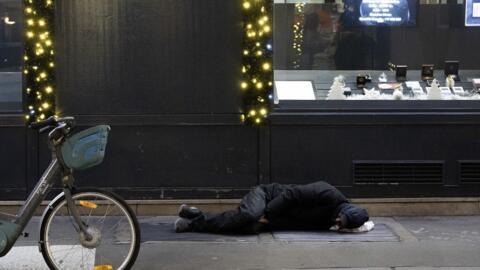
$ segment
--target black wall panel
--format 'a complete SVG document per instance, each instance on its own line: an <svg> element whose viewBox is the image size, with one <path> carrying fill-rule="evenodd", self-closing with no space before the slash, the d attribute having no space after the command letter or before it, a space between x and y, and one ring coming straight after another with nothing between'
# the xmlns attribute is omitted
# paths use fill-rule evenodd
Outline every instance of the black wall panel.
<svg viewBox="0 0 480 270"><path fill-rule="evenodd" d="M100 165L82 172L77 172L77 183L81 186L91 186L123 188L127 187L150 188L162 187L169 188L199 188L210 187L233 188L248 188L257 184L257 148L256 143L257 137L255 129L238 126L196 126L192 127L184 126L112 126L104 162ZM50 158L47 147L42 147L41 169L47 168Z"/></svg>
<svg viewBox="0 0 480 270"><path fill-rule="evenodd" d="M275 126L271 128L271 171L272 181L284 183L306 183L313 180L321 179L326 180L338 186L349 187L356 190L357 196L370 196L374 194L379 197L386 196L406 196L410 191L406 190L399 192L403 187L375 187L377 191L367 190L361 191L363 187L354 186L353 179L353 161L362 160L385 161L393 160L418 161L427 160L444 161L444 181L442 186L434 188L430 191L418 187L412 188L424 195L433 194L439 195L443 186L460 186L458 175L458 160L479 160L480 156L478 152L480 148L480 128L476 126L454 125L425 125L421 126L407 125L390 125L382 126L378 125L362 126L305 126L297 125L295 126ZM471 191L479 192L480 185L476 185ZM398 191L396 193L388 192L389 189ZM455 196L453 192L446 196Z"/></svg>
<svg viewBox="0 0 480 270"><path fill-rule="evenodd" d="M240 76L242 35L240 6L237 0L212 0L202 1L180 0L93 0L77 1L69 0L57 2L56 29L58 92L57 101L60 112L88 120L81 123L82 127L103 123L111 124L113 128L105 161L101 166L77 174L78 184L84 186L99 186L122 191L128 197L155 198L189 196L193 197L210 196L226 197L213 190L244 190L258 184L258 130L240 124L241 98L238 85ZM42 146L39 168L46 168L50 158L47 147Z"/></svg>
<svg viewBox="0 0 480 270"><path fill-rule="evenodd" d="M241 60L241 15L238 3L234 0L213 0L203 1L181 0L80 0L57 1L57 17L56 35L58 78L58 103L61 111L65 113L82 114L181 114L204 113L239 113L240 96L238 84Z"/></svg>
<svg viewBox="0 0 480 270"><path fill-rule="evenodd" d="M25 197L27 186L27 178L26 174L27 168L27 163L26 134L24 128L9 126L11 127L2 126L0 134L1 147L0 162L0 173L1 177L0 182L0 200L17 199Z"/></svg>

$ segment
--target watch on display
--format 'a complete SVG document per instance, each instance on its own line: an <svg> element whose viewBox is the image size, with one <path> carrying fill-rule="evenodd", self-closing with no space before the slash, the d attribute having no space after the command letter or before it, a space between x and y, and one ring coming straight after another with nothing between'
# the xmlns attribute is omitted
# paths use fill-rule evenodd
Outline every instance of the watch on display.
<svg viewBox="0 0 480 270"><path fill-rule="evenodd" d="M421 77L423 81L433 80L434 76L434 65L432 64L423 64L422 67L421 73Z"/></svg>
<svg viewBox="0 0 480 270"><path fill-rule="evenodd" d="M368 75L358 75L356 79L356 84L358 89L362 89L367 86L366 85L366 84L372 81L371 76L367 74Z"/></svg>
<svg viewBox="0 0 480 270"><path fill-rule="evenodd" d="M396 79L398 82L402 82L406 81L407 72L408 68L408 66L404 65L397 65L396 68Z"/></svg>
<svg viewBox="0 0 480 270"><path fill-rule="evenodd" d="M460 62L458 61L445 61L445 64L444 73L446 77L453 75L455 80L458 81L459 79L459 66Z"/></svg>

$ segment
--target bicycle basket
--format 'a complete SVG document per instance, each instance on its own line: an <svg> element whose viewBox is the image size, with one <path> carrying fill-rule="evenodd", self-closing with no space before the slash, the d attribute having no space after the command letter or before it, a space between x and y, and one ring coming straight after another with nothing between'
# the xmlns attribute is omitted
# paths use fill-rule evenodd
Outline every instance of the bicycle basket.
<svg viewBox="0 0 480 270"><path fill-rule="evenodd" d="M61 150L64 162L68 167L77 170L83 170L100 164L104 159L108 133L110 130L110 126L106 125L97 125L99 126L92 127L77 133L67 138L63 144Z"/></svg>

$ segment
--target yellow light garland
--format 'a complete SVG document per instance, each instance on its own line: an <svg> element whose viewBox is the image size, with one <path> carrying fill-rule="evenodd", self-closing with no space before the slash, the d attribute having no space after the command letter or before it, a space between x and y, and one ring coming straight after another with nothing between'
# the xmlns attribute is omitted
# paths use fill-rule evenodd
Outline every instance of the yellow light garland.
<svg viewBox="0 0 480 270"><path fill-rule="evenodd" d="M272 16L273 0L242 0L242 9L244 13L243 21L244 35L242 54L242 64L241 68L242 78L240 85L244 99L244 112L241 117L243 121L253 124L261 124L268 115L268 101L270 100L273 86L273 73L272 69L273 63L272 24Z"/></svg>
<svg viewBox="0 0 480 270"><path fill-rule="evenodd" d="M26 113L25 117L28 122L32 122L42 120L50 116L55 114L55 97L53 94L55 86L54 59L54 44L53 37L54 29L53 25L54 21L54 6L52 0L24 0L24 6L25 24L26 28L25 33L26 38L24 47L25 49L23 60L24 60L24 86L26 97L25 107Z"/></svg>
<svg viewBox="0 0 480 270"><path fill-rule="evenodd" d="M295 6L295 13L298 15L295 17L295 21L293 25L293 46L294 54L293 67L294 69L298 69L300 68L302 52L303 38L303 28L305 17L304 11L305 3L296 3Z"/></svg>

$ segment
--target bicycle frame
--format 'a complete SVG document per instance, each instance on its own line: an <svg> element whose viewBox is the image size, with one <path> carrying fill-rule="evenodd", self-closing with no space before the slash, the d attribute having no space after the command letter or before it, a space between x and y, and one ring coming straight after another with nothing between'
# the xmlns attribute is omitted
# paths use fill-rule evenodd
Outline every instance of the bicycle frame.
<svg viewBox="0 0 480 270"><path fill-rule="evenodd" d="M14 224L18 226L14 235L11 235L13 243L21 236L23 231L35 213L36 209L40 205L54 185L57 179L55 176L62 172L63 195L67 201L67 203L70 214L74 219L80 231L85 234L86 239L90 239L90 235L87 231L87 227L81 220L73 199L71 193L71 189L73 186L73 177L71 172L68 168L66 171L62 161L57 158L57 148L52 145L51 144L51 149L55 149L52 152L52 160L51 162L32 191L29 195L24 205L21 207L16 215L8 215L0 212L0 221L6 221ZM61 193L57 198L62 197Z"/></svg>

